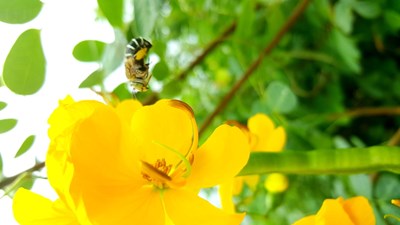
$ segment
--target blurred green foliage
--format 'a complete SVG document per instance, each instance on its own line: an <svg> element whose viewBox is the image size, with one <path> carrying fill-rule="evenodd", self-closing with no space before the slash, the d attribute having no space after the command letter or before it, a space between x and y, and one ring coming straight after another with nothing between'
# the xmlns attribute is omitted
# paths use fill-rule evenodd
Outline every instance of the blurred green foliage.
<svg viewBox="0 0 400 225"><path fill-rule="evenodd" d="M266 113L279 125L286 129L288 136L286 151L308 151L316 149L329 149L374 146L375 145L399 144L394 135L400 126L399 110L400 96L400 1L380 0L316 0L311 2L303 13L271 52L263 58L262 62L247 81L243 83L225 108L217 116L202 136L201 141L218 125L228 120L236 120L245 124L248 118L258 112ZM217 107L225 95L242 76L276 35L299 2L294 0L198 1L129 0L113 1L98 0L100 17L108 21L115 31L115 42L106 44L95 40L83 40L70 52L80 61L99 61L99 68L80 83L82 88L95 88L99 86L106 97L109 91L120 100L132 97L130 88L125 82L111 90L104 90L104 79L123 63L125 45L133 37L142 36L152 41L150 57L157 56L157 62L150 61L153 77L148 92L135 94L141 102L150 102L163 98L179 98L193 107L198 123L202 124ZM400 210L390 205L390 198L400 198L400 175L392 173L379 171L369 174L345 175L289 175L290 185L286 192L279 194L268 193L261 183L255 191L247 188L236 198L238 211L248 211L247 224L288 224L306 215L316 213L325 198L347 197L363 195L369 198L374 207L378 224L396 224L390 219L383 220L383 215L390 213L400 215ZM9 88L14 89L7 81L7 74L3 70L3 79ZM0 9L0 18L5 15ZM15 90L22 90L18 84ZM33 54L41 55L39 50Z"/></svg>

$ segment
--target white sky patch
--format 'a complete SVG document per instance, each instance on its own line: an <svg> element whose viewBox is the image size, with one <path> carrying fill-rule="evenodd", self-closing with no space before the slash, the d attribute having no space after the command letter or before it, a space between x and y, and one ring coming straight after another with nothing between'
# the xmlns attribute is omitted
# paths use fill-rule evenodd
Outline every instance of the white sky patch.
<svg viewBox="0 0 400 225"><path fill-rule="evenodd" d="M18 119L17 127L8 132L0 135L0 152L3 159L3 171L5 176L11 176L19 173L35 165L35 160L44 161L49 141L47 135L48 124L47 120L52 111L57 107L58 101L70 95L75 99L96 99L101 101L100 97L88 89L78 89L79 84L91 73L99 67L96 63L82 63L73 58L72 51L76 44L84 40L98 40L110 43L114 39L112 27L105 21L100 21L96 16L97 0L71 0L67 1L61 0L46 0L40 13L34 21L20 25L13 25L0 22L0 71L3 71L3 64L13 44L20 34L26 30L32 28L41 30L42 43L47 63L46 70L46 80L41 90L36 94L29 96L22 96L14 94L4 86L0 88L0 100L8 103L7 107L0 112L0 119L11 118ZM12 199L5 197L0 200L0 224L11 225L17 224L13 217L11 208ZM56 194L45 179L37 179L32 191L52 199L56 199ZM15 154L26 137L32 134L36 136L33 146L26 154L14 159ZM126 80L123 70L116 70L122 74L115 74L115 80L120 83Z"/></svg>

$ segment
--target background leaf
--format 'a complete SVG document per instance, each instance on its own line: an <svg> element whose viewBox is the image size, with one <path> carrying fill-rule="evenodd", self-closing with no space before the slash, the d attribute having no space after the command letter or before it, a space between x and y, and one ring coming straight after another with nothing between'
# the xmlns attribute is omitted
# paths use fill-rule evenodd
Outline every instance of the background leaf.
<svg viewBox="0 0 400 225"><path fill-rule="evenodd" d="M154 28L156 22L159 17L159 12L161 8L161 4L159 0L134 0L134 16L135 14L134 22L139 36L147 37L151 37L150 36Z"/></svg>
<svg viewBox="0 0 400 225"><path fill-rule="evenodd" d="M17 120L15 119L4 119L0 120L0 134L3 133L4 133L12 129L16 126L17 122Z"/></svg>
<svg viewBox="0 0 400 225"><path fill-rule="evenodd" d="M109 22L113 27L118 27L122 28L123 24L123 0L115 0L109 1L111 0L97 0L99 7Z"/></svg>
<svg viewBox="0 0 400 225"><path fill-rule="evenodd" d="M7 103L3 102L0 101L0 110L4 109L7 105Z"/></svg>
<svg viewBox="0 0 400 225"><path fill-rule="evenodd" d="M106 44L106 43L100 41L94 40L86 40L79 43L74 47L73 51L73 55L77 60L85 62L90 62L101 61L104 51Z"/></svg>
<svg viewBox="0 0 400 225"><path fill-rule="evenodd" d="M35 139L35 136L34 135L30 135L30 136L26 138L22 144L14 157L16 158L20 156L29 150L33 144Z"/></svg>
<svg viewBox="0 0 400 225"><path fill-rule="evenodd" d="M22 33L15 42L8 55L4 64L3 75L4 83L9 89L17 94L24 95L28 95L33 94L41 88L44 82L45 76L45 67L46 63L40 39L40 31L35 29L31 29Z"/></svg>
<svg viewBox="0 0 400 225"><path fill-rule="evenodd" d="M97 85L102 84L104 77L105 79L105 74L103 70L102 69L98 69L89 75L79 86L79 88L88 88Z"/></svg>
<svg viewBox="0 0 400 225"><path fill-rule="evenodd" d="M267 90L267 94L268 104L273 111L276 112L283 113L287 113L294 109L297 105L297 99L296 97L287 85L281 82L277 81L272 83L268 86Z"/></svg>
<svg viewBox="0 0 400 225"><path fill-rule="evenodd" d="M7 23L14 24L20 24L25 23L32 20L33 19L38 15L42 7L43 3L39 0L0 0L0 21Z"/></svg>

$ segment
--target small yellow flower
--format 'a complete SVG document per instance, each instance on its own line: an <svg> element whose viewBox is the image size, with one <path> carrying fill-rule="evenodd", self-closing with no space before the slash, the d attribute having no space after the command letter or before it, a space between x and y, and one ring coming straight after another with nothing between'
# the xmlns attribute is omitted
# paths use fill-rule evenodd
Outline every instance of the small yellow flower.
<svg viewBox="0 0 400 225"><path fill-rule="evenodd" d="M247 127L235 121L229 121L226 123L239 127L246 135L252 152L278 152L282 151L286 142L286 133L283 127L275 127L274 123L266 114L258 113L248 119ZM234 205L232 201L232 195L238 195L241 191L244 183L254 190L259 181L259 175L250 175L248 176L237 177L231 181L227 182L220 186L219 193L221 199L221 203L224 209L229 212L235 212ZM288 186L288 181L286 176L281 174L271 174L267 176L264 186L270 193L277 193L285 191Z"/></svg>
<svg viewBox="0 0 400 225"><path fill-rule="evenodd" d="M320 224L329 225L375 225L375 217L371 206L366 198L362 196L358 196L345 200L340 197L336 199L326 199L323 203L320 209L317 214L305 217L295 222L293 225L316 225Z"/></svg>
<svg viewBox="0 0 400 225"><path fill-rule="evenodd" d="M238 128L227 125L220 125L202 146L198 147L197 127L191 108L183 102L172 100L162 100L151 106L141 106L130 100L121 103L115 108L92 101L78 102L67 107L60 106L63 113L54 113L51 118L49 134L53 144L49 150L47 163L58 165L52 175L67 173L67 179L57 184L63 192L68 191L74 205L81 203L85 206L87 215L94 225L129 225L133 224L152 225L173 224L177 225L224 224L240 224L245 214L226 213L196 195L201 188L211 187L231 179L241 170L248 160L250 147L245 136ZM65 119L78 114L82 116L71 124L66 124ZM73 168L67 168L63 162L70 162ZM83 110L89 113L79 113Z"/></svg>

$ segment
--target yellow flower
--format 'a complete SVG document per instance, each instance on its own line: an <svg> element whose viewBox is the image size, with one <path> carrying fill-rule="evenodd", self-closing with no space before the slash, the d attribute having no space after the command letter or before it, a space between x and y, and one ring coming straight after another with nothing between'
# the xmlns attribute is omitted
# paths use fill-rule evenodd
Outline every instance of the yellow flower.
<svg viewBox="0 0 400 225"><path fill-rule="evenodd" d="M278 152L282 151L286 142L286 133L283 127L275 127L274 123L266 114L258 113L248 119L247 127L235 121L228 121L227 123L239 127L246 135L252 152ZM219 192L221 203L224 209L229 212L234 212L234 205L232 201L232 195L238 195L241 191L244 183L246 183L249 187L254 189L259 181L259 175L251 175L247 176L237 177L230 181L220 185ZM270 174L266 179L264 185L267 190L272 193L284 192L287 189L288 183L286 176L279 174Z"/></svg>
<svg viewBox="0 0 400 225"><path fill-rule="evenodd" d="M63 171L69 179L57 185L64 191L68 190L75 206L81 203L85 205L86 213L93 224L104 225L127 224L156 225L173 224L177 225L224 224L240 224L245 214L225 213L197 195L199 188L211 187L231 179L241 170L248 160L250 148L245 136L238 128L225 125L219 126L201 147L197 148L198 140L197 127L191 108L183 102L172 100L162 100L151 106L133 106L135 101L124 101L115 108L91 101L78 102L70 106L66 113L74 115L82 109L91 112L83 115L71 126L65 126L65 115L53 114L49 134L56 133L60 130L68 130L62 136L52 135L54 144L49 151L49 162L60 166L59 160L70 162L74 167Z"/></svg>
<svg viewBox="0 0 400 225"><path fill-rule="evenodd" d="M316 225L320 224L329 225L375 225L375 217L371 206L366 198L362 196L358 196L345 200L340 197L337 199L326 199L323 203L320 209L316 215L308 216L297 221L292 225Z"/></svg>
<svg viewBox="0 0 400 225"><path fill-rule="evenodd" d="M76 122L90 113L92 110L81 108L70 108L74 102L71 97L68 97L61 101L59 107L48 120L51 125L54 117L62 118L62 124L55 129L49 129L49 135L52 139L49 150L53 154L48 154L46 160L47 173L49 182L60 198L53 202L44 197L22 188L18 189L13 200L13 211L15 219L22 225L51 225L56 224L75 225L88 225L92 224L87 219L86 213L84 207L80 204L74 204L71 197L68 193L68 188L73 168L71 164L66 160L67 156L61 147L57 151L51 151L54 149L55 141L59 143L65 143L67 139L71 137L68 133Z"/></svg>

